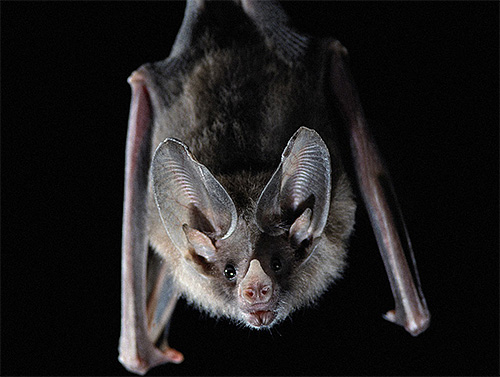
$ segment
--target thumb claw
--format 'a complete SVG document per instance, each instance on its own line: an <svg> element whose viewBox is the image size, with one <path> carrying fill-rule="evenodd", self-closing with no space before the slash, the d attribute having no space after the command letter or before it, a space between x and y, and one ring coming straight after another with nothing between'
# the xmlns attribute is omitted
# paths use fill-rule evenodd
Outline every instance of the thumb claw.
<svg viewBox="0 0 500 377"><path fill-rule="evenodd" d="M184 361L184 357L182 353L172 348L168 348L162 352L164 354L167 361L173 363L178 364Z"/></svg>

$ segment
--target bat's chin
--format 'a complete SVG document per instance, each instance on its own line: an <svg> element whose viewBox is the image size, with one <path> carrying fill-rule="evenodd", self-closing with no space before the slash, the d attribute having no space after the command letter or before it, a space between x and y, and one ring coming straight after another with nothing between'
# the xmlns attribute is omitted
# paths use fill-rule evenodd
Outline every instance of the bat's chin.
<svg viewBox="0 0 500 377"><path fill-rule="evenodd" d="M267 328L271 327L274 323L276 318L276 312L269 310L257 310L259 311L250 312L245 314L245 319L248 325L254 328L258 329Z"/></svg>

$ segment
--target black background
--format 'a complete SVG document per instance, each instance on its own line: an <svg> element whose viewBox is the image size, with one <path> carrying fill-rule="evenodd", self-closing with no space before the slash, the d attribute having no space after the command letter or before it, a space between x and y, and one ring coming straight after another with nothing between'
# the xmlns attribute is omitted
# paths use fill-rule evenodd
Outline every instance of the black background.
<svg viewBox="0 0 500 377"><path fill-rule="evenodd" d="M498 6L497 2L375 3L287 3L283 4L298 29L319 36L336 36L350 51L352 68L371 127L391 171L416 254L423 287L433 317L430 329L414 339L401 328L383 320L381 314L393 307L392 296L364 209L360 205L345 276L312 308L301 310L270 332L253 332L207 318L181 302L173 317L170 344L185 354L184 364L163 366L150 371L151 375L215 374L498 375L498 227L498 76ZM182 20L184 3L23 3L1 2L2 247L2 291L1 366L3 375L119 375L127 373L117 361L120 311L120 256L124 153L130 92L126 77L143 62L165 59Z"/></svg>

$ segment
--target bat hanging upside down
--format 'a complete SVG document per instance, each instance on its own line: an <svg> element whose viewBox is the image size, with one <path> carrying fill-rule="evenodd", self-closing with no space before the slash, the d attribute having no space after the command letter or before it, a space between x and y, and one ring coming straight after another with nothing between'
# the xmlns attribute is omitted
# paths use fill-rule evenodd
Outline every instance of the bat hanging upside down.
<svg viewBox="0 0 500 377"><path fill-rule="evenodd" d="M430 317L420 286L411 246L388 174L368 130L357 92L348 70L346 49L335 39L321 40L297 33L290 25L278 2L245 0L230 2L192 0L187 3L184 20L167 60L141 66L129 79L133 91L127 141L122 257L122 324L119 359L128 370L141 374L162 363L183 361L183 355L168 345L167 336L171 316L179 296L215 317L226 317L254 329L270 328L289 316L293 311L316 300L342 272L345 262L347 241L353 229L356 204L344 163L352 164L362 197L369 214L395 299L395 309L386 313L385 318L402 326L414 336L427 329ZM350 146L350 159L342 161L341 146Z"/></svg>

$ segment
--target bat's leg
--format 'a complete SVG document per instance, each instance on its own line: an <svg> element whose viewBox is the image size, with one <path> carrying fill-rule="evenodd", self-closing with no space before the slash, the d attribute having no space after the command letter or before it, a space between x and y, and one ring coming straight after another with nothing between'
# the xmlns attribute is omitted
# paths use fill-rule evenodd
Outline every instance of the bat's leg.
<svg viewBox="0 0 500 377"><path fill-rule="evenodd" d="M424 331L430 323L430 315L421 288L411 244L389 175L375 144L369 132L356 88L350 74L347 64L347 50L337 41L329 42L328 48L331 54L330 65L330 87L335 100L346 122L356 172L360 189L370 218L389 279L395 302L395 309L388 312L384 317L388 320L404 327L410 333L415 336Z"/></svg>

